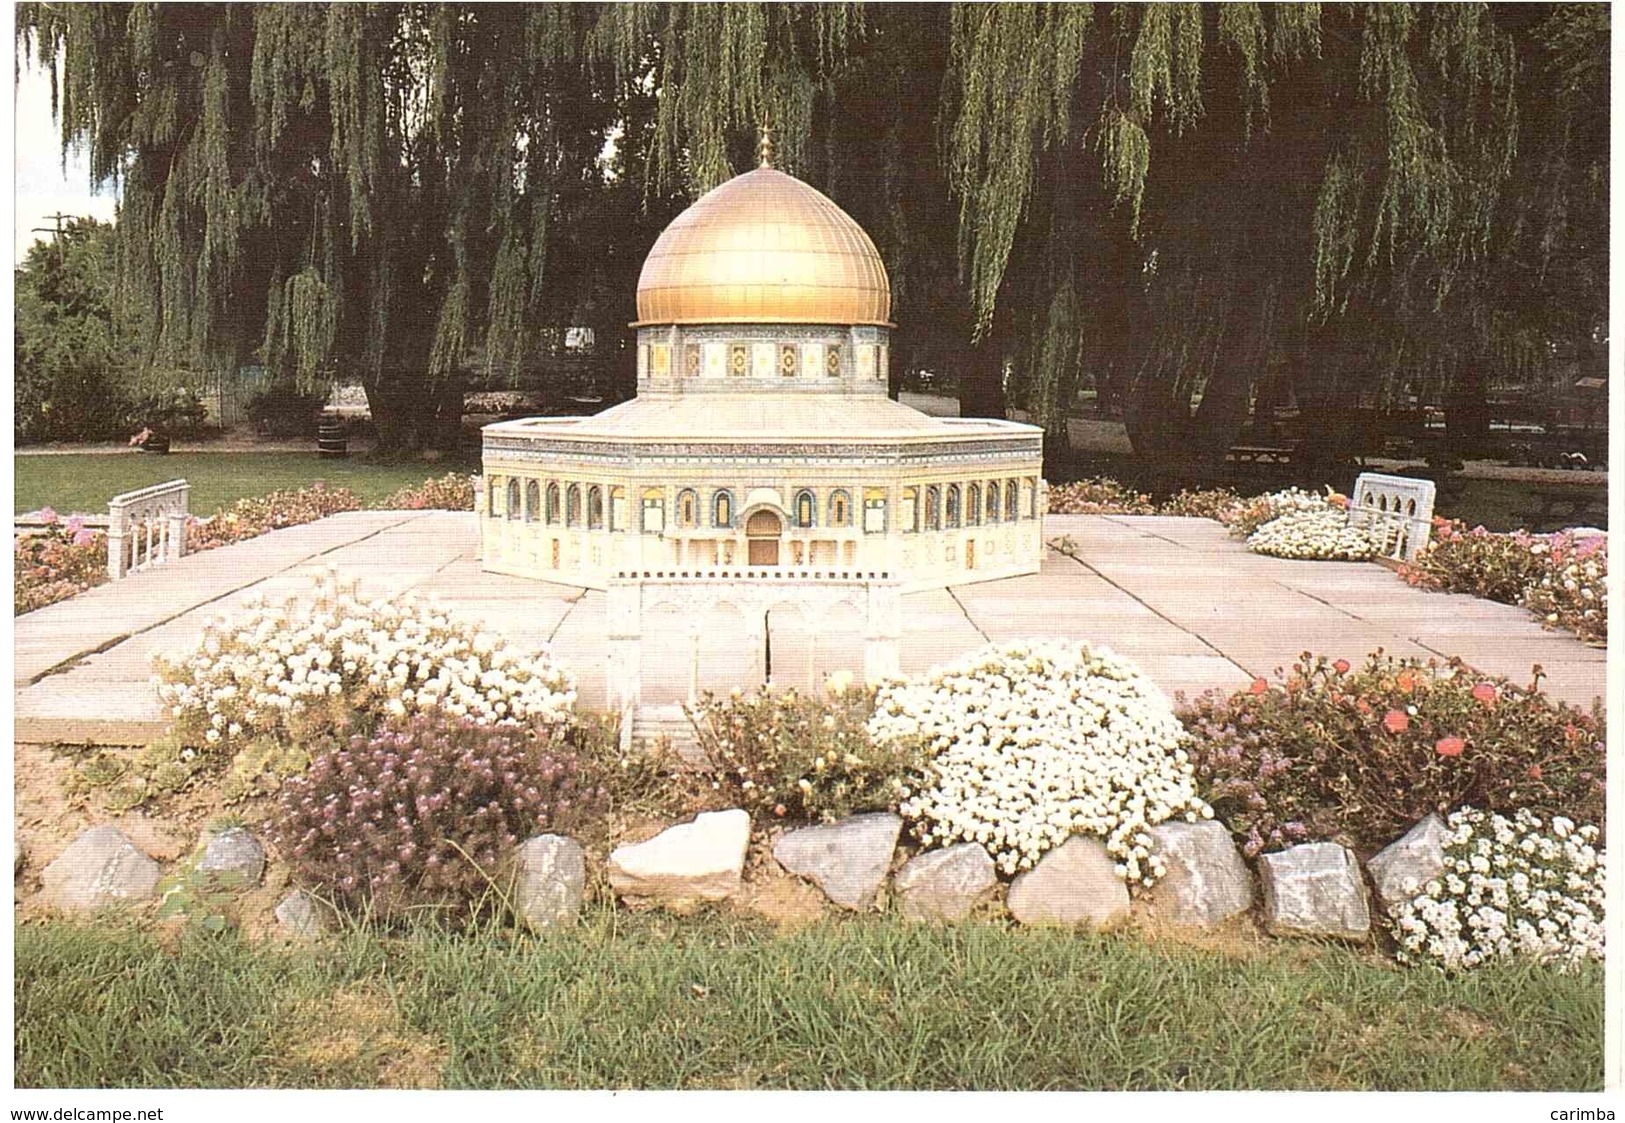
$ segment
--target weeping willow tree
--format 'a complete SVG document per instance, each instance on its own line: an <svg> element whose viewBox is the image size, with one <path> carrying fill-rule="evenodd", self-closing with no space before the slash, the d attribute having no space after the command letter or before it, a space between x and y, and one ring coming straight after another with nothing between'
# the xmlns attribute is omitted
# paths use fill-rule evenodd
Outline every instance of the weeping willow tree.
<svg viewBox="0 0 1625 1123"><path fill-rule="evenodd" d="M439 444L451 437L462 407L458 371L511 372L535 353L552 325L571 322L580 294L557 283L555 228L601 188L603 139L621 110L586 67L584 14L571 6L30 4L19 9L19 44L63 77L52 89L65 143L84 142L95 178L119 186L118 307L139 333L149 368L204 365L222 371L258 359L276 374L308 386L339 375L360 376L386 448Z"/></svg>

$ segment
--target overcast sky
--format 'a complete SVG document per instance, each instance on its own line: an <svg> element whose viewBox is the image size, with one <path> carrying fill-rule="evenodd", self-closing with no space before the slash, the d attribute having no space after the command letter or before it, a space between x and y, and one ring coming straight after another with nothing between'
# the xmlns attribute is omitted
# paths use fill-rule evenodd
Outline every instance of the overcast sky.
<svg viewBox="0 0 1625 1123"><path fill-rule="evenodd" d="M115 202L112 194L92 195L87 165L76 153L63 168L58 127L51 114L49 75L38 68L24 67L15 90L14 178L14 261L20 261L31 243L42 236L32 228L52 226L46 216L58 213L112 220Z"/></svg>

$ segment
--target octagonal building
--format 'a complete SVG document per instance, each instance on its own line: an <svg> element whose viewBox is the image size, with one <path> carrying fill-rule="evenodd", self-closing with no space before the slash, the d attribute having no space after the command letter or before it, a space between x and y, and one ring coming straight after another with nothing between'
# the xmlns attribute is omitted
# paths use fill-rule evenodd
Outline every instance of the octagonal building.
<svg viewBox="0 0 1625 1123"><path fill-rule="evenodd" d="M1042 430L1009 421L934 418L888 398L891 291L882 259L865 231L822 193L774 167L764 164L710 191L675 219L655 243L644 265L637 289L637 397L591 417L522 419L485 426L479 519L485 570L601 589L615 576L646 573L764 578L810 572L883 576L909 591L1037 572L1042 554Z"/></svg>

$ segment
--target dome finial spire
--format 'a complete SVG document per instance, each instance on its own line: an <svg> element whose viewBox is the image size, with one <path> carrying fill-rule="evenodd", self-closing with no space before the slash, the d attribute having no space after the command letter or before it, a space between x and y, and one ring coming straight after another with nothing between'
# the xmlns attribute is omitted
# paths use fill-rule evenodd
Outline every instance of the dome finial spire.
<svg viewBox="0 0 1625 1123"><path fill-rule="evenodd" d="M759 153L759 167L766 168L772 168L773 149L772 130L769 116L764 112L760 128Z"/></svg>

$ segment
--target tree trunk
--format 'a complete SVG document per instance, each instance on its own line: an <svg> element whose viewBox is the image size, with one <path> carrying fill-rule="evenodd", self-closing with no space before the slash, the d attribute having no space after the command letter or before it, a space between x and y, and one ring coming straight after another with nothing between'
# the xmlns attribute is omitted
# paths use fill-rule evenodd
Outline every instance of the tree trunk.
<svg viewBox="0 0 1625 1123"><path fill-rule="evenodd" d="M997 350L985 336L982 342L956 349L954 371L958 379L960 416L965 417L1004 419L1007 415L1007 400L1004 392L1002 362Z"/></svg>

